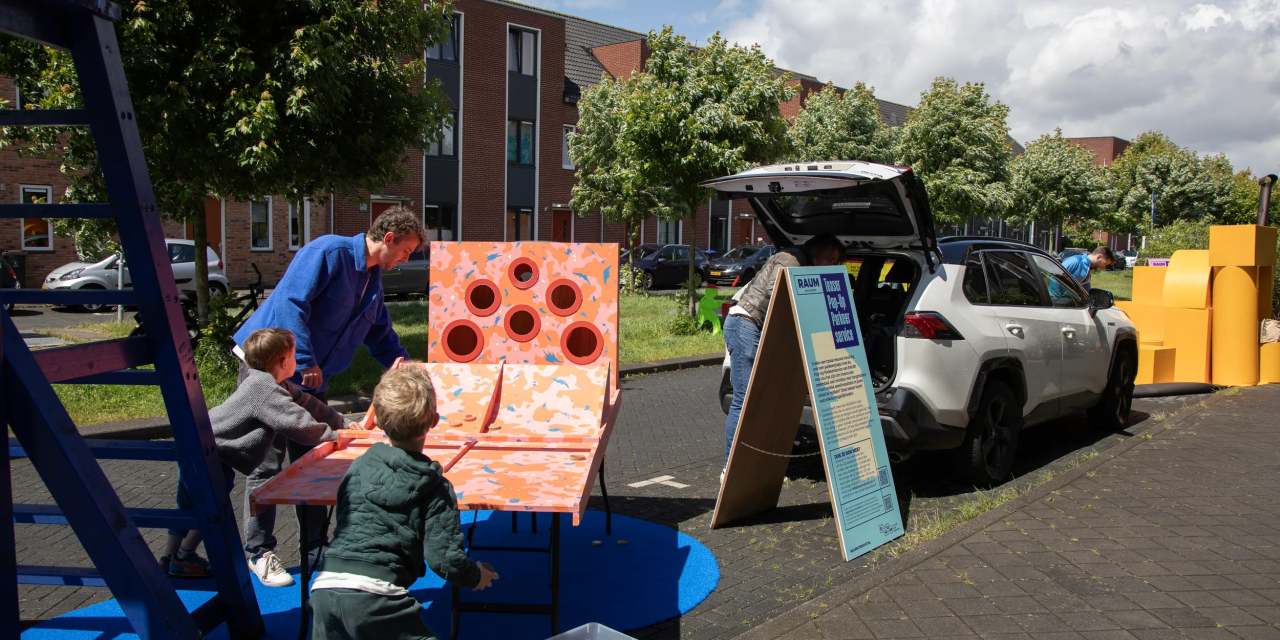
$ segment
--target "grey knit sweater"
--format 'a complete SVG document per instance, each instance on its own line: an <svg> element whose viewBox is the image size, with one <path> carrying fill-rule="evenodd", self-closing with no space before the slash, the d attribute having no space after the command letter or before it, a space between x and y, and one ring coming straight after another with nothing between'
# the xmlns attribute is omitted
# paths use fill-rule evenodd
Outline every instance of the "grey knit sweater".
<svg viewBox="0 0 1280 640"><path fill-rule="evenodd" d="M209 411L220 461L248 476L265 458L268 448L278 433L298 443L311 446L337 438L334 430L344 428L350 422L326 404L289 381L277 383L271 374L257 370L250 370L232 395L221 405Z"/></svg>

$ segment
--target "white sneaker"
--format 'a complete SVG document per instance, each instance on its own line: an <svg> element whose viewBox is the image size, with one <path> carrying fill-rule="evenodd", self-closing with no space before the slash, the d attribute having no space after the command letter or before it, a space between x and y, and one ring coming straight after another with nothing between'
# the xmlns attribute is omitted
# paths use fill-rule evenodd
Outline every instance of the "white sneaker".
<svg viewBox="0 0 1280 640"><path fill-rule="evenodd" d="M262 584L269 587L286 587L294 585L295 581L287 572L278 558L271 552L267 552L255 559L248 559L248 566L257 576Z"/></svg>

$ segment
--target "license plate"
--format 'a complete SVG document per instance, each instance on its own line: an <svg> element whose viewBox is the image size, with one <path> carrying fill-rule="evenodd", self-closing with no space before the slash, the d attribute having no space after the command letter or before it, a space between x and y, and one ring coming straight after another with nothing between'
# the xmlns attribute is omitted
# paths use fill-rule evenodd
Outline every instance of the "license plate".
<svg viewBox="0 0 1280 640"><path fill-rule="evenodd" d="M715 276L720 276L721 274L721 272L716 271L712 271L711 270L710 275Z"/></svg>

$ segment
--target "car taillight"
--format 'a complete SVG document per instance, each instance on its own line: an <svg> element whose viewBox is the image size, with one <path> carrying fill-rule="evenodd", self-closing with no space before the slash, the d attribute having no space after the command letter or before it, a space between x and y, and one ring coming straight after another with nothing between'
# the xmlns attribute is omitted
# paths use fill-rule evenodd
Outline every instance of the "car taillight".
<svg viewBox="0 0 1280 640"><path fill-rule="evenodd" d="M904 318L904 326L902 332L903 337L912 338L920 338L936 340L964 340L963 336L940 314L933 312L907 313Z"/></svg>
<svg viewBox="0 0 1280 640"><path fill-rule="evenodd" d="M220 259L217 264L218 269L221 270L224 268L223 265L223 263Z"/></svg>

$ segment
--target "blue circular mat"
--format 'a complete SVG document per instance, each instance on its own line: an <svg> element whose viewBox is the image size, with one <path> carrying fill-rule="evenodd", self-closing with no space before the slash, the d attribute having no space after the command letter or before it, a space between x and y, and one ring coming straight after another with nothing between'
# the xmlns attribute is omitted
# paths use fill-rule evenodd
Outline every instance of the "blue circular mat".
<svg viewBox="0 0 1280 640"><path fill-rule="evenodd" d="M617 630L635 629L685 613L706 598L715 589L720 576L715 556L699 541L667 527L619 515L612 516L612 536L604 536L604 513L587 511L579 527L572 527L569 515L562 516L561 571L561 632L594 621ZM471 557L491 564L502 577L483 592L460 591L464 602L550 603L548 554L476 551ZM137 638L115 599L48 620L22 633L23 640L105 640ZM460 640L503 638L513 640L543 640L551 636L549 616L504 614L464 613L461 618ZM473 542L477 546L548 546L551 518L545 513L538 517L538 534L532 534L529 514L519 515L519 533L512 534L510 514L487 512L462 513L464 532L475 515L478 522ZM295 640L299 621L299 587L266 588L252 578L266 627L266 639ZM429 571L409 589L426 608L426 621L439 636L448 637L452 591L446 583ZM190 611L210 598L209 592L178 591ZM223 626L208 636L220 640L228 637ZM593 539L603 541L602 546L592 546ZM617 540L627 540L627 546L618 545Z"/></svg>

